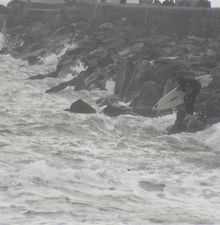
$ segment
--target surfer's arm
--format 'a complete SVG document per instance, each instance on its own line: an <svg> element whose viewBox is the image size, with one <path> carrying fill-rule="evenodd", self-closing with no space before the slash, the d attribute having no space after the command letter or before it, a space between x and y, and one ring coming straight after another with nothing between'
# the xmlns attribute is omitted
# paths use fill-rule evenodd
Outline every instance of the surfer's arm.
<svg viewBox="0 0 220 225"><path fill-rule="evenodd" d="M186 82L184 78L180 78L179 77L178 82L177 90L180 90L184 92L186 91Z"/></svg>

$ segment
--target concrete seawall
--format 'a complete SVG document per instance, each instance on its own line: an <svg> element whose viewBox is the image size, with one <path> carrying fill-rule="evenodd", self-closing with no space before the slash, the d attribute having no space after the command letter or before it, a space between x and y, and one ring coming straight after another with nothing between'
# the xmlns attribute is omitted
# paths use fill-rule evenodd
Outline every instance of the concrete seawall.
<svg viewBox="0 0 220 225"><path fill-rule="evenodd" d="M172 34L180 36L187 36L189 35L203 37L215 37L220 35L220 9L189 8L165 7L154 7L134 5L124 5L102 4L81 4L79 8L79 12L82 17L87 17L88 20L92 21L97 24L101 24L107 22L114 22L119 20L124 17L128 18L135 27L139 27L148 31L154 32L157 34Z"/></svg>

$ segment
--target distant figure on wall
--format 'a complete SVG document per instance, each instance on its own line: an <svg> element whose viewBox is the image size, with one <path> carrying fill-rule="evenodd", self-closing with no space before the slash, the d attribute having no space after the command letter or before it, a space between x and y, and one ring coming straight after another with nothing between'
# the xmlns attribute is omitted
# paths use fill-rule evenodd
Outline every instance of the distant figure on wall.
<svg viewBox="0 0 220 225"><path fill-rule="evenodd" d="M153 3L151 3L155 6L160 6L161 4L160 0L153 0Z"/></svg>
<svg viewBox="0 0 220 225"><path fill-rule="evenodd" d="M196 2L196 7L210 8L211 8L211 4L210 1L206 0L198 0L197 4Z"/></svg>
<svg viewBox="0 0 220 225"><path fill-rule="evenodd" d="M164 6L175 6L174 0L166 0L161 4Z"/></svg>
<svg viewBox="0 0 220 225"><path fill-rule="evenodd" d="M120 3L121 4L126 4L126 0L121 0Z"/></svg>
<svg viewBox="0 0 220 225"><path fill-rule="evenodd" d="M185 7L190 7L190 4L188 0L183 0L179 2L178 5L178 6Z"/></svg>

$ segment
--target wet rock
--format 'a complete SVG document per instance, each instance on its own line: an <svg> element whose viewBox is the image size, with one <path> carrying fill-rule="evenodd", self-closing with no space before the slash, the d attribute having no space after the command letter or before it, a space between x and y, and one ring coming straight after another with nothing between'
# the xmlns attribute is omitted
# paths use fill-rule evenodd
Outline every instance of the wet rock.
<svg viewBox="0 0 220 225"><path fill-rule="evenodd" d="M128 86L129 81L132 79L133 71L135 67L134 63L132 61L128 60L121 60L119 67L119 69L118 74L116 79L115 94L117 94L121 99L126 101L127 100L127 96Z"/></svg>
<svg viewBox="0 0 220 225"><path fill-rule="evenodd" d="M117 68L117 65L111 64L102 68L98 67L97 68L95 67L88 68L87 70L82 72L76 77L75 82L75 90L78 91L84 89L89 90L98 89L105 90L105 88L107 80L111 79L111 77L114 81Z"/></svg>
<svg viewBox="0 0 220 225"><path fill-rule="evenodd" d="M108 97L98 99L96 102L96 104L100 107L107 105L118 105L119 103L119 97L115 95L110 95L112 96L106 96Z"/></svg>
<svg viewBox="0 0 220 225"><path fill-rule="evenodd" d="M33 65L39 62L40 60L41 59L37 56L35 55L31 55L27 57L27 62L28 60L29 65Z"/></svg>
<svg viewBox="0 0 220 225"><path fill-rule="evenodd" d="M89 114L97 113L96 112L96 110L91 106L87 103L85 102L81 99L78 100L71 105L70 109L65 109L65 111L68 111L74 113Z"/></svg>
<svg viewBox="0 0 220 225"><path fill-rule="evenodd" d="M220 115L220 96L216 94L217 95L212 97L214 98L210 98L208 102L205 104L206 110L206 116L209 117L219 117Z"/></svg>
<svg viewBox="0 0 220 225"><path fill-rule="evenodd" d="M56 78L58 75L56 71L55 72L51 72L51 73L44 75L40 75L42 74L34 76L28 78L31 80L39 80L49 78Z"/></svg>
<svg viewBox="0 0 220 225"><path fill-rule="evenodd" d="M0 48L0 54L4 55L9 53L9 48L5 47L4 46L1 50Z"/></svg>
<svg viewBox="0 0 220 225"><path fill-rule="evenodd" d="M135 65L132 61L128 60L122 60L120 66L120 67L116 81L115 93L119 95L119 97L125 100L125 101L129 100L133 97L136 96L134 97L140 96L140 90L144 91L143 90L142 85L143 87L143 83L148 82L154 81L158 83L160 79L151 67L148 61L143 61ZM155 92L154 93L149 95L149 96L153 96ZM156 95L158 100L158 92Z"/></svg>
<svg viewBox="0 0 220 225"><path fill-rule="evenodd" d="M84 59L84 61L86 64L87 65L93 67L98 66L98 62L102 59L106 58L106 57L108 54L107 50L103 47L99 47L99 48L92 50L94 51L89 52L88 56Z"/></svg>
<svg viewBox="0 0 220 225"><path fill-rule="evenodd" d="M208 127L213 125L217 123L220 123L220 116L218 117L213 117L207 118L206 122L206 126Z"/></svg>
<svg viewBox="0 0 220 225"><path fill-rule="evenodd" d="M32 23L31 26L28 27L29 29L25 31L27 32L24 36L23 34L24 45L32 44L33 43L38 43L36 44L43 43L46 39L47 41L48 33L49 32L46 28L43 23L39 22L34 22L36 23Z"/></svg>
<svg viewBox="0 0 220 225"><path fill-rule="evenodd" d="M77 47L74 49L70 49L66 51L64 55L60 58L57 66L57 73L61 73L62 71L66 70L70 71L72 66L76 65L80 57L80 55L84 48L82 47Z"/></svg>
<svg viewBox="0 0 220 225"><path fill-rule="evenodd" d="M4 6L0 4L0 14L2 15L3 14L7 14L8 12L8 11L7 7Z"/></svg>
<svg viewBox="0 0 220 225"><path fill-rule="evenodd" d="M138 91L131 104L132 108L133 107L150 106L151 107L156 103L160 96L159 92L159 88L157 84L155 82L151 81L147 82L144 82L141 86L139 91Z"/></svg>
<svg viewBox="0 0 220 225"><path fill-rule="evenodd" d="M120 115L127 115L127 114L131 115L135 115L135 114L131 108L126 106L118 105L109 104L104 108L103 113L106 115L112 117L116 117Z"/></svg>
<svg viewBox="0 0 220 225"><path fill-rule="evenodd" d="M211 57L205 56L207 57L201 57L198 61L191 64L191 66L195 69L203 67L210 69L217 67L218 63L218 61L215 57Z"/></svg>
<svg viewBox="0 0 220 225"><path fill-rule="evenodd" d="M137 115L143 116L146 117L153 117L157 116L157 112L152 110L152 106L138 106L140 107L135 106L137 107L132 107L133 112Z"/></svg>
<svg viewBox="0 0 220 225"><path fill-rule="evenodd" d="M75 84L75 79L72 79L72 80L65 82L64 82L49 89L44 92L47 93L53 93L58 92L65 89L66 87L70 86L74 86Z"/></svg>
<svg viewBox="0 0 220 225"><path fill-rule="evenodd" d="M187 120L187 131L190 132L195 132L200 131L206 128L206 125L203 120L202 122L199 117L197 116L199 115L193 115L189 120L188 122Z"/></svg>

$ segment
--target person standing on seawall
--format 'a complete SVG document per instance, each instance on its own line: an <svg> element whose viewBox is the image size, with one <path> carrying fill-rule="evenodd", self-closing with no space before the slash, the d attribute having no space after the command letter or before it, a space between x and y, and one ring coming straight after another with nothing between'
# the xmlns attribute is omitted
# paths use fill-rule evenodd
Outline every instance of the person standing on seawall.
<svg viewBox="0 0 220 225"><path fill-rule="evenodd" d="M175 4L173 0L165 0L162 4L162 6L175 6Z"/></svg>
<svg viewBox="0 0 220 225"><path fill-rule="evenodd" d="M187 78L182 76L177 76L176 72L172 72L171 71L170 76L171 81L175 82L175 80L178 84L177 89L182 90L185 94L184 101L185 109L186 111L184 120L188 120L193 114L194 110L194 106L196 99L199 94L201 87L201 85L199 81L193 78Z"/></svg>

